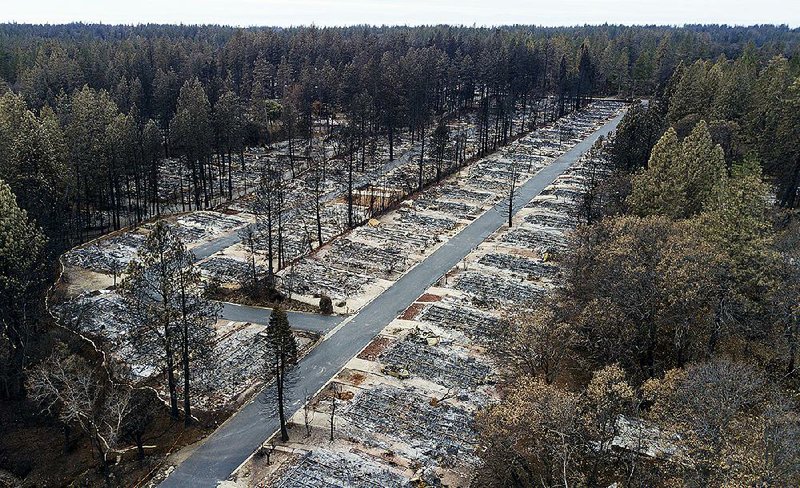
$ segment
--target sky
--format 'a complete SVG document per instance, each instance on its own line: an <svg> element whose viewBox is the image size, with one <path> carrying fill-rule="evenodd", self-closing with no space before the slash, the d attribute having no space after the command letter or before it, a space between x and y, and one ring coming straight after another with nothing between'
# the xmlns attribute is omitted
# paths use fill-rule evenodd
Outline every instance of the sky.
<svg viewBox="0 0 800 488"><path fill-rule="evenodd" d="M601 23L679 25L690 23L722 23L734 25L773 24L787 24L794 28L800 26L800 0L445 0L116 0L0 0L0 21L24 23L57 23L78 22L116 24L160 23L217 24L240 26L285 26L314 24L318 26L365 24L390 25L450 24L487 26L513 24L528 24L550 26L565 26Z"/></svg>

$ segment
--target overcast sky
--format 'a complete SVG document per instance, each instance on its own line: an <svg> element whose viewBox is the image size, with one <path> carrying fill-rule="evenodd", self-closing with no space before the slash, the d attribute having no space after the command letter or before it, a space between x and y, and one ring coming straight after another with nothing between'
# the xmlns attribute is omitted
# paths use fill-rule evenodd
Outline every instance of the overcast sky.
<svg viewBox="0 0 800 488"><path fill-rule="evenodd" d="M436 24L441 23L471 25L531 24L553 26L608 23L641 24L721 23L743 25L767 23L800 26L800 0L121 0L0 0L0 21L31 23L101 22L111 24L165 23L204 24L223 24L240 26L341 25L364 24Z"/></svg>

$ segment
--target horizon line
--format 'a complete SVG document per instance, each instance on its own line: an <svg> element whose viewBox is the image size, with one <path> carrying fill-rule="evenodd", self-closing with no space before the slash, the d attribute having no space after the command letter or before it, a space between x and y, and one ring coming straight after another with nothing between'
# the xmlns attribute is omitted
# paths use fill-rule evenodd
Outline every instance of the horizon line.
<svg viewBox="0 0 800 488"><path fill-rule="evenodd" d="M530 27L548 29L592 27L600 27L604 26L615 27L670 28L710 27L739 28L783 27L792 30L800 30L800 24L794 25L787 23L765 23L743 24L719 23L695 23L689 22L681 24L633 23L614 23L610 22L573 24L534 24L528 23L504 24L470 24L441 22L435 23L377 24L365 22L361 23L321 24L314 23L281 25L257 24L195 23L145 22L135 22L129 23L77 20L66 22L36 22L9 20L0 20L0 25L41 26L48 26L52 27L76 25L116 27L136 27L159 26L186 27L218 27L236 29L288 29L311 28L350 28L357 27L388 28L447 27L481 29L489 29L523 27Z"/></svg>

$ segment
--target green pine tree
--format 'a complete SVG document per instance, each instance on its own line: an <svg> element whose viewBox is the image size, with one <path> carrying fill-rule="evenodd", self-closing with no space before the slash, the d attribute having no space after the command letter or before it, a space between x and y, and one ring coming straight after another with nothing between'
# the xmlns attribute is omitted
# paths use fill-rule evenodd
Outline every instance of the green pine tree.
<svg viewBox="0 0 800 488"><path fill-rule="evenodd" d="M707 123L702 119L684 140L681 146L680 164L683 174L686 184L686 206L683 213L686 217L698 214L710 197L714 187L727 177L723 149L718 145L713 143Z"/></svg>
<svg viewBox="0 0 800 488"><path fill-rule="evenodd" d="M643 216L652 215L662 215L674 217L678 217L686 205L686 196L685 181L681 176L680 159L681 145L674 130L670 127L653 148L647 168L633 177L631 193L627 201L633 213Z"/></svg>
<svg viewBox="0 0 800 488"><path fill-rule="evenodd" d="M281 438L284 442L289 440L284 407L284 396L285 374L288 367L296 363L298 354L298 345L290 327L286 312L278 306L272 311L267 330L267 345L266 364L267 370L273 373L276 380L278 409L280 424Z"/></svg>
<svg viewBox="0 0 800 488"><path fill-rule="evenodd" d="M36 329L32 318L34 308L40 297L36 292L43 282L41 274L41 256L46 240L39 228L28 219L27 212L17 205L16 198L7 184L0 179L0 330L5 337L0 343L10 357L0 357L7 361L0 370L0 398L17 396L22 393L22 370L26 362L26 347Z"/></svg>
<svg viewBox="0 0 800 488"><path fill-rule="evenodd" d="M700 213L711 196L713 189L726 175L724 155L720 146L713 143L706 122L701 120L683 142L679 142L675 130L670 128L654 146L647 169L634 176L632 180L632 190L627 202L634 213L642 216L657 215L666 216L677 219L691 217Z"/></svg>

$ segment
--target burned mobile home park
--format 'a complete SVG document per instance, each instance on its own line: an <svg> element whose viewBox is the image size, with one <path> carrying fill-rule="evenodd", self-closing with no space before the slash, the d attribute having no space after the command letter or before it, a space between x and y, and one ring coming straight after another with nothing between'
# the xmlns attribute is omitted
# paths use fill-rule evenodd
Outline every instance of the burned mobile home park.
<svg viewBox="0 0 800 488"><path fill-rule="evenodd" d="M230 27L210 24L0 24L0 486L319 487L794 486L800 483L800 428L798 362L800 99L799 31L785 25L588 25L573 27L427 25L387 26Z"/></svg>

